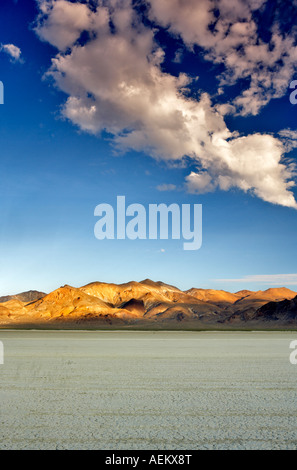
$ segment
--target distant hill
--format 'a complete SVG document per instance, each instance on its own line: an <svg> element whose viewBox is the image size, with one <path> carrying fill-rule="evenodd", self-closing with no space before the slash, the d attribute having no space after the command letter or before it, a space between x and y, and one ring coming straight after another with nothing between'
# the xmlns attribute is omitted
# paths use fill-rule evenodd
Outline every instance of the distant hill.
<svg viewBox="0 0 297 470"><path fill-rule="evenodd" d="M108 328L112 327L193 329L243 327L274 327L286 325L297 325L297 317L295 313L297 293L285 288L274 288L255 292L247 290L232 293L220 290L194 288L184 291L160 281L156 282L148 279L140 282L133 281L122 284L95 282L78 288L67 285L61 287L48 294L36 291L30 291L11 296L0 297L0 327L85 328Z"/></svg>
<svg viewBox="0 0 297 470"><path fill-rule="evenodd" d="M0 297L0 303L3 303L13 299L19 300L22 302L31 302L41 298L47 295L43 292L35 291L36 290L31 290L29 291L23 292L19 294L13 295L4 296Z"/></svg>

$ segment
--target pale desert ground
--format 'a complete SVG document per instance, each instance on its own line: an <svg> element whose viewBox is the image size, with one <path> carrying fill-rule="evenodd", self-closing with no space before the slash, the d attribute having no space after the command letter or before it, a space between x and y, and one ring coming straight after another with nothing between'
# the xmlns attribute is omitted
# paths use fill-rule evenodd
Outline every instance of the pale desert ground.
<svg viewBox="0 0 297 470"><path fill-rule="evenodd" d="M297 449L297 367L289 363L289 343L297 337L295 332L177 332L96 331L0 331L0 339L4 345L4 365L0 365L0 406L0 449L105 449L110 450L139 449L188 449Z"/></svg>

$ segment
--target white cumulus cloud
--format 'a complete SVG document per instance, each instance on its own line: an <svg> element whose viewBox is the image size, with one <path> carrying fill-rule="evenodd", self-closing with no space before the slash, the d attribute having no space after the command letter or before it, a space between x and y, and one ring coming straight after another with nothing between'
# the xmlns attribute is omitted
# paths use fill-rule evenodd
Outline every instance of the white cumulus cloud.
<svg viewBox="0 0 297 470"><path fill-rule="evenodd" d="M191 173L185 181L189 192L203 193L218 188L226 191L233 187L250 192L267 202L297 208L292 190L295 173L293 164L284 160L285 148L282 139L259 133L243 136L229 130L224 120L227 109L213 105L208 94L204 93L199 99L189 98L184 92L191 84L191 79L184 74L173 76L163 71L164 52L155 41L154 30L144 25L140 16L133 7L130 0L112 0L98 1L96 8L84 3L61 0L39 0L40 12L35 29L40 38L49 42L58 49L47 75L53 78L57 87L68 95L62 114L82 130L98 135L104 130L113 135L113 143L122 150L132 149L146 152L154 158L178 163L188 156L197 166L197 171ZM207 0L197 3L189 0L186 4L177 0L159 0L155 2L150 0L159 22L166 24L169 5L174 3L172 10L183 4L190 7L185 22L198 20L196 33L211 55L216 41L210 36L203 39L203 33L212 20L211 2ZM228 5L233 2L222 2L229 22L251 17L251 8L258 8L263 2L254 0L248 4L235 1L232 12ZM243 25L238 24L228 42L237 45L240 37L251 38L252 32L244 30ZM199 42L189 26L187 42ZM88 33L88 41L79 41L82 32ZM198 13L191 18L190 11ZM184 18L182 12L179 21Z"/></svg>

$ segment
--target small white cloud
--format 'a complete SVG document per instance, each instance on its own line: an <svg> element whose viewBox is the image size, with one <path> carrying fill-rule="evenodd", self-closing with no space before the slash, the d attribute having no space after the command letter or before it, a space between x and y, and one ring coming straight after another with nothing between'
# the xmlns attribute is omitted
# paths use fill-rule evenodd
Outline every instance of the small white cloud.
<svg viewBox="0 0 297 470"><path fill-rule="evenodd" d="M12 60L17 61L19 61L21 58L21 49L18 47L12 44L4 44L6 45L1 45L1 50L6 53L10 56Z"/></svg>
<svg viewBox="0 0 297 470"><path fill-rule="evenodd" d="M297 274L278 274L272 275L252 275L246 276L242 278L232 279L216 279L216 281L221 282L228 282L249 283L259 283L263 284L280 286L287 285L297 285Z"/></svg>

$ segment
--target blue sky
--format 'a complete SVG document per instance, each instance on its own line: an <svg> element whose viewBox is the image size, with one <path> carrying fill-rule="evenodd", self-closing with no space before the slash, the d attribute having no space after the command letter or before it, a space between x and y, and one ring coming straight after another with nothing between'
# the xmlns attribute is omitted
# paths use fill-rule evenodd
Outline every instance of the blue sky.
<svg viewBox="0 0 297 470"><path fill-rule="evenodd" d="M297 78L295 66L296 34L283 7L277 8L278 2L253 1L248 9L243 1L203 0L199 11L192 0L182 9L178 0L170 4L167 0L140 2L132 7L130 1L70 2L59 0L44 2L2 0L0 7L1 38L0 77L5 89L5 104L0 106L1 126L0 188L1 196L0 252L0 295L10 294L30 289L50 291L65 283L78 286L97 280L117 283L148 278L173 284L183 289L199 287L236 291L245 288L255 290L281 285L297 290L296 245L297 222L295 177L297 107L289 103L290 81ZM127 203L203 204L203 244L201 250L184 252L181 240L97 240L94 235L94 208L101 203L116 204L117 195L125 195ZM173 190L159 191L165 185L170 185ZM199 21L199 35L193 26Z"/></svg>

